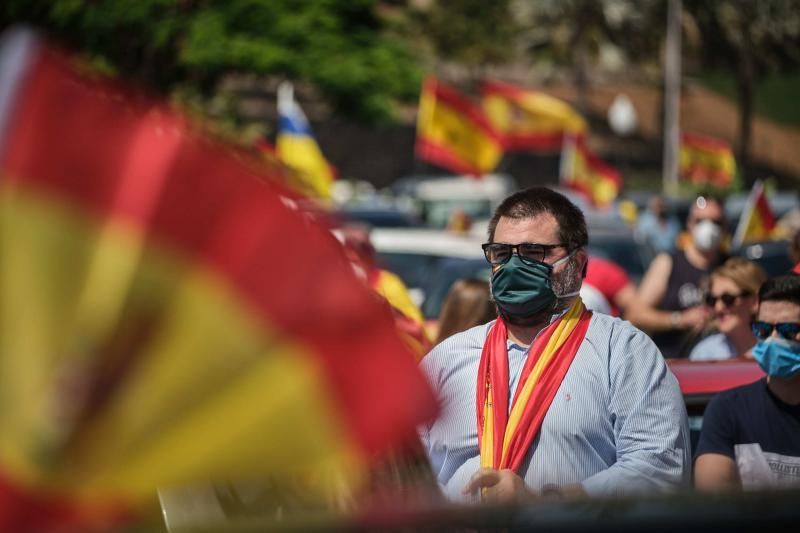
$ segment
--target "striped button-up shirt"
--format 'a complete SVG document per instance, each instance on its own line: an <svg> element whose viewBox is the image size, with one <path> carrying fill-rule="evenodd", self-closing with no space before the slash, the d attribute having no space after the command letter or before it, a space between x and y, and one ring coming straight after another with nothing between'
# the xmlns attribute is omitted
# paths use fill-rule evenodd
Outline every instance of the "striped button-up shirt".
<svg viewBox="0 0 800 533"><path fill-rule="evenodd" d="M594 312L587 333L543 421L540 432L531 447L519 473L529 487L537 489L550 485L563 486L580 483L589 495L620 495L675 488L687 485L690 477L690 445L686 411L677 382L651 339L626 321ZM437 346L423 359L421 366L439 396L442 408L439 418L421 431L422 440L442 489L452 499L462 499L461 491L480 466L476 412L477 374L483 345L490 327L489 323L452 336ZM508 341L510 388L509 407L528 353L527 348Z"/></svg>

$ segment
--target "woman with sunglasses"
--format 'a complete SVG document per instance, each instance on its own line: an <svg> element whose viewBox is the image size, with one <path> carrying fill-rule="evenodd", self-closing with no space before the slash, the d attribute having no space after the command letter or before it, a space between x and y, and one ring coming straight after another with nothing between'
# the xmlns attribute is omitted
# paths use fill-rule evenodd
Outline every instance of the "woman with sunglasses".
<svg viewBox="0 0 800 533"><path fill-rule="evenodd" d="M768 376L751 384L724 391L712 399L705 411L702 430L696 453L694 479L695 487L702 490L746 489L782 487L800 487L800 276L791 274L768 280L758 291L759 305L757 318L752 324L753 333L759 341L752 354Z"/></svg>
<svg viewBox="0 0 800 533"><path fill-rule="evenodd" d="M693 361L701 361L726 359L742 355L750 356L750 350L756 343L756 339L751 330L750 323L757 309L757 292L762 283L767 279L767 275L757 264L739 257L729 259L711 273L709 287L705 300L712 313L712 324L715 332L701 340L690 352L689 359Z"/></svg>

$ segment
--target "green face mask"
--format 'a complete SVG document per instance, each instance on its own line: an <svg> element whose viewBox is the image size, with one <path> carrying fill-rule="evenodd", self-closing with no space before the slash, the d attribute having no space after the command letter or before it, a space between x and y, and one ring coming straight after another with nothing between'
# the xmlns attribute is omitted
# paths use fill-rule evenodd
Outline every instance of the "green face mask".
<svg viewBox="0 0 800 533"><path fill-rule="evenodd" d="M512 319L525 319L553 307L557 297L552 288L551 279L553 268L558 264L569 259L571 254L550 265L546 263L530 260L524 261L515 253L506 263L502 265L492 274L491 283L492 296L499 309L501 316Z"/></svg>

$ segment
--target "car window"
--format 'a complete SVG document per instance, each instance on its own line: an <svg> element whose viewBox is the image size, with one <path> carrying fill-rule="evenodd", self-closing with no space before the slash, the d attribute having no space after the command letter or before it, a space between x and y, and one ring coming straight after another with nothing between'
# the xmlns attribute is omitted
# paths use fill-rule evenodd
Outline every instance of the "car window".
<svg viewBox="0 0 800 533"><path fill-rule="evenodd" d="M481 260L449 260L442 263L425 286L425 299L422 306L423 315L428 319L437 319L444 301L450 288L458 279L471 278L490 280L491 270L486 262Z"/></svg>
<svg viewBox="0 0 800 533"><path fill-rule="evenodd" d="M589 254L595 256L610 260L614 262L623 268L634 283L639 281L644 273L646 262L643 257L643 253L640 247L632 237L628 238L627 236L619 237L604 235L602 236L590 236L590 244L587 248Z"/></svg>
<svg viewBox="0 0 800 533"><path fill-rule="evenodd" d="M453 213L457 210L461 210L473 220L490 217L492 213L492 205L489 199L459 199L455 200L445 200L425 201L421 202L421 210L425 221L428 226L439 228L443 228L447 226Z"/></svg>
<svg viewBox="0 0 800 533"><path fill-rule="evenodd" d="M378 262L381 267L394 273L399 276L408 288L419 288L424 286L426 280L436 268L438 263L443 259L439 256L409 253L378 252Z"/></svg>
<svg viewBox="0 0 800 533"><path fill-rule="evenodd" d="M789 255L789 242L785 240L771 241L747 245L733 251L733 256L740 256L757 263L766 272L769 277L773 277L785 274L791 270L794 264Z"/></svg>

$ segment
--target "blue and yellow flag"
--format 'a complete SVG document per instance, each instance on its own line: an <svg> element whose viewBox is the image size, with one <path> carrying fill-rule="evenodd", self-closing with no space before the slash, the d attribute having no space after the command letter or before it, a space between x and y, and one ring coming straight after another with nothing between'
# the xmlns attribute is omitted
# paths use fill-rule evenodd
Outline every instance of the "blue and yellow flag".
<svg viewBox="0 0 800 533"><path fill-rule="evenodd" d="M334 173L315 140L308 121L302 110L293 97L293 88L291 84L283 81L278 90L278 112L279 116L278 131L276 143L278 153L282 161L299 176L307 192L314 196L326 199L331 198L331 186L334 179Z"/></svg>

